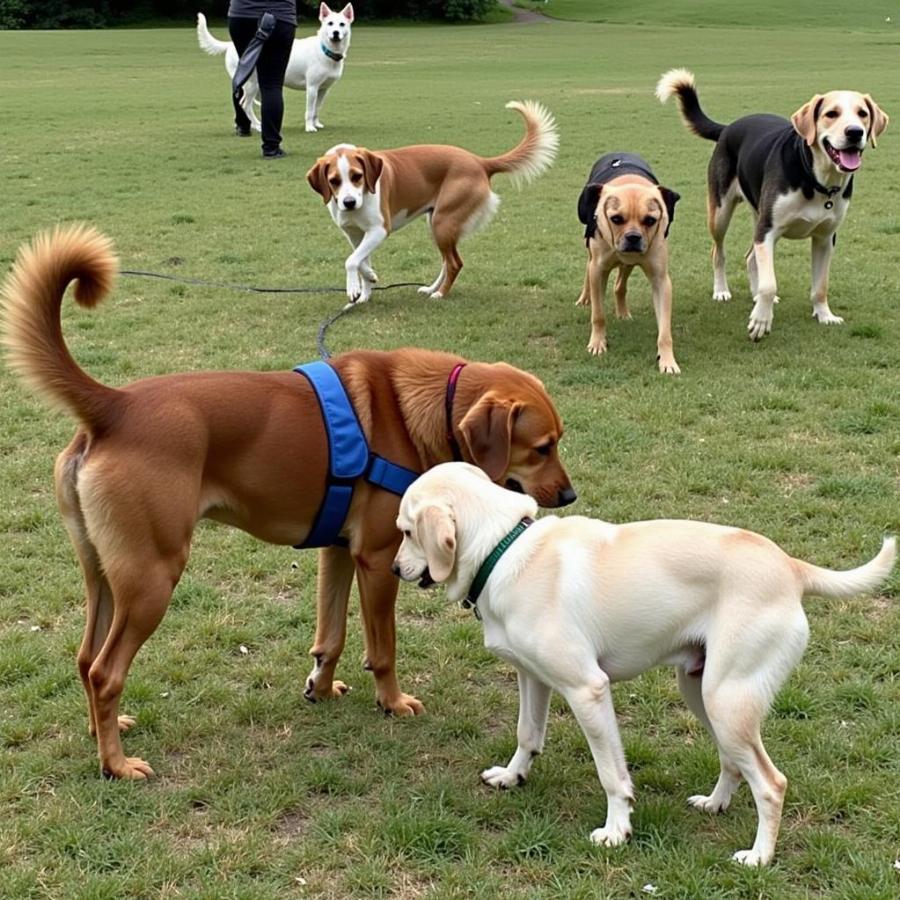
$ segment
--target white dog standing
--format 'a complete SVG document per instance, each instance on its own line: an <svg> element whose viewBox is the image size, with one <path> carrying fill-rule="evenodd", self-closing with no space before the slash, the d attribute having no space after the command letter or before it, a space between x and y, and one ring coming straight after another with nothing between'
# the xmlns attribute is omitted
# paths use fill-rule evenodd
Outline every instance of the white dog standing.
<svg viewBox="0 0 900 900"><path fill-rule="evenodd" d="M350 45L351 27L354 17L353 5L348 3L340 12L333 12L325 3L321 3L319 12L320 28L315 36L295 40L285 75L285 86L306 92L305 131L311 133L323 127L319 114L327 93L343 74L344 62ZM208 29L205 17L202 13L197 13L197 34L200 47L210 55L226 54L225 65L230 80L237 68L239 57L233 43L221 41L213 37ZM255 72L244 85L242 105L254 130L261 131L261 125L253 107L260 93Z"/></svg>
<svg viewBox="0 0 900 900"><path fill-rule="evenodd" d="M486 769L480 777L489 785L504 788L523 783L544 743L551 688L562 693L586 735L608 803L606 824L590 833L593 843L620 845L631 833L630 815L634 797L613 708L610 685L659 665L675 665L683 698L717 743L722 771L710 796L690 796L688 803L707 812L725 811L742 777L748 782L759 815L753 848L734 853L735 860L750 866L767 864L773 857L787 781L768 756L760 736L760 725L774 696L802 655L809 632L801 601L806 594L843 598L874 589L890 574L896 555L895 538L887 538L875 559L852 571L834 572L790 557L769 539L749 531L700 522L661 520L617 525L581 517L547 517L530 524L538 508L532 498L497 487L478 469L465 463L445 463L420 476L403 497L397 523L404 536L393 566L395 573L424 587L444 581L449 598L473 607L483 621L485 646L517 667L520 696L517 750L507 765Z"/></svg>

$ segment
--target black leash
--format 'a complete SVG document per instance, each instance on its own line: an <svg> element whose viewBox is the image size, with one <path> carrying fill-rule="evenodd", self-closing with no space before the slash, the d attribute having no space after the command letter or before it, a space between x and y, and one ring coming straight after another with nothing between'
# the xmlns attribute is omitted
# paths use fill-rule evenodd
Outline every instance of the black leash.
<svg viewBox="0 0 900 900"><path fill-rule="evenodd" d="M283 294L310 294L345 293L345 289L340 287L274 288L230 284L139 270L123 270L118 273L125 276L153 278L197 286L204 286L245 292ZM327 331L337 320L354 309L365 304L346 304L342 309L323 321L319 326L317 336L317 349L322 359L327 360L331 355L324 343ZM385 291L405 287L421 287L419 282L404 282L380 286L374 286L373 291Z"/></svg>

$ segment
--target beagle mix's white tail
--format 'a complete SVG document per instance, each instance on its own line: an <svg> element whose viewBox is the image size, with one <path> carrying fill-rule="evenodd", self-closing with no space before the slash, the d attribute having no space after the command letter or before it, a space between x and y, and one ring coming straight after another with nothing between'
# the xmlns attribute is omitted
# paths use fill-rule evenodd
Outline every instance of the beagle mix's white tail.
<svg viewBox="0 0 900 900"><path fill-rule="evenodd" d="M535 101L510 101L505 108L515 109L525 120L526 134L522 141L512 150L500 156L482 159L488 176L501 172L510 174L516 187L532 181L550 166L556 155L559 143L559 137L554 117L543 105Z"/></svg>
<svg viewBox="0 0 900 900"><path fill-rule="evenodd" d="M208 30L206 18L202 13L197 13L197 26L196 28L198 41L200 48L210 55L221 55L227 52L230 46L230 42L224 42L214 38Z"/></svg>
<svg viewBox="0 0 900 900"><path fill-rule="evenodd" d="M896 537L885 537L881 551L869 562L855 569L839 572L816 566L800 560L793 561L802 581L804 595L813 594L829 598L844 598L871 591L878 587L889 575L894 565L896 557Z"/></svg>

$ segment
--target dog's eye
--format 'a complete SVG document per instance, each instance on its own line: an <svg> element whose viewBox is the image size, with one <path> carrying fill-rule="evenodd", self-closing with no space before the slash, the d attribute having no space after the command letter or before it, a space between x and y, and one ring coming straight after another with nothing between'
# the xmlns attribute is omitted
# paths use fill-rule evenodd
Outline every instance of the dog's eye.
<svg viewBox="0 0 900 900"><path fill-rule="evenodd" d="M615 214L610 217L610 220L613 224L620 225L624 224L625 220L623 216L619 214Z"/></svg>
<svg viewBox="0 0 900 900"><path fill-rule="evenodd" d="M404 538L411 538L411 531L409 530L403 530L402 533Z"/></svg>
<svg viewBox="0 0 900 900"><path fill-rule="evenodd" d="M656 224L657 220L654 216L646 216L643 221L643 224L648 227L650 227Z"/></svg>
<svg viewBox="0 0 900 900"><path fill-rule="evenodd" d="M329 184L334 188L338 188L341 183L341 179L338 177L334 177L329 179Z"/></svg>
<svg viewBox="0 0 900 900"><path fill-rule="evenodd" d="M353 172L350 176L351 181L355 184L360 182L362 179L362 173Z"/></svg>
<svg viewBox="0 0 900 900"><path fill-rule="evenodd" d="M863 109L859 109L856 114L860 117L858 118L864 119L868 117L868 113L867 110Z"/></svg>
<svg viewBox="0 0 900 900"><path fill-rule="evenodd" d="M552 442L535 448L534 448L536 452L542 456L548 457L550 454L553 446Z"/></svg>
<svg viewBox="0 0 900 900"><path fill-rule="evenodd" d="M825 118L833 120L839 116L839 112L835 110L828 110L824 115Z"/></svg>

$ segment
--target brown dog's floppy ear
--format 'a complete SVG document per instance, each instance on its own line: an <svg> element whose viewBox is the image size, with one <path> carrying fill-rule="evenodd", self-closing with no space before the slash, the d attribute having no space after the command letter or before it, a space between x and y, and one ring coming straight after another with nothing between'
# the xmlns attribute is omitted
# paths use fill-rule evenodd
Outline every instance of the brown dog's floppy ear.
<svg viewBox="0 0 900 900"><path fill-rule="evenodd" d="M332 194L330 187L327 180L327 164L325 158L320 158L317 162L307 173L306 178L311 187L322 196L325 205L331 200Z"/></svg>
<svg viewBox="0 0 900 900"><path fill-rule="evenodd" d="M425 554L430 576L437 584L446 581L455 566L457 541L456 537L455 522L449 510L444 506L431 505L423 509L417 518L416 525L416 534Z"/></svg>
<svg viewBox="0 0 900 900"><path fill-rule="evenodd" d="M469 410L461 421L459 427L472 459L488 476L492 481L497 482L505 473L509 465L512 430L519 404L505 403L494 394L490 393L481 398L475 406Z"/></svg>
<svg viewBox="0 0 900 900"><path fill-rule="evenodd" d="M363 172L365 188L369 193L375 193L376 185L383 169L383 160L378 156L370 151L362 148L358 153L358 155Z"/></svg>
<svg viewBox="0 0 900 900"><path fill-rule="evenodd" d="M817 133L816 124L824 96L818 93L808 102L795 112L791 118L792 123L795 129L804 139L810 147L815 145Z"/></svg>
<svg viewBox="0 0 900 900"><path fill-rule="evenodd" d="M597 227L596 220L596 210L602 189L602 184L592 183L585 186L580 195L577 208L579 221L586 226L585 237L588 241L594 236Z"/></svg>
<svg viewBox="0 0 900 900"><path fill-rule="evenodd" d="M667 212L668 220L665 232L663 237L668 237L668 233L675 216L675 205L681 199L681 195L674 191L666 187L658 186L658 190L661 195Z"/></svg>
<svg viewBox="0 0 900 900"><path fill-rule="evenodd" d="M889 118L872 98L869 94L865 94L864 99L869 110L871 118L870 135L871 143L873 147L877 147L876 139L885 131L889 122Z"/></svg>

